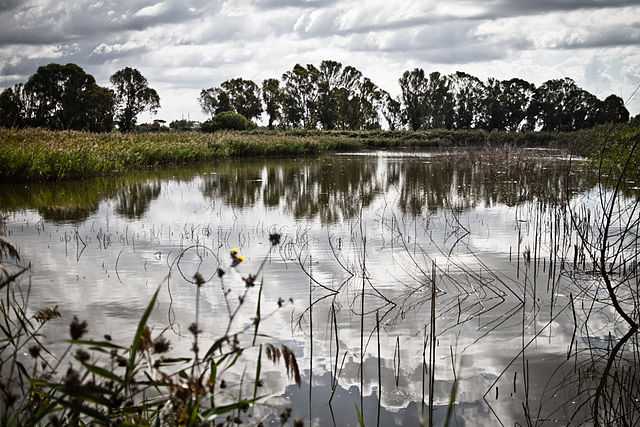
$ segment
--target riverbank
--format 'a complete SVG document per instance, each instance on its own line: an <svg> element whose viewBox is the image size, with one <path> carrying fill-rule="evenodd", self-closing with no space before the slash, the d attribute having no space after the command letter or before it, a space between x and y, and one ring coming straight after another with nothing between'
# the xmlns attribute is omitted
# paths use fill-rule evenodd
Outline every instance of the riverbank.
<svg viewBox="0 0 640 427"><path fill-rule="evenodd" d="M236 157L256 157L279 156L284 157L311 156L334 151L352 151L372 149L422 149L444 147L479 147L508 145L518 147L567 147L576 152L585 151L584 147L592 147L596 131L585 131L569 133L555 133L539 132L523 133L489 132L477 130L378 131L330 131L308 130L272 131L261 129L246 132L190 133L173 132L125 134L115 133L97 134L81 132L58 132L39 129L12 130L2 129L0 133L0 180L55 180L105 175L168 165L186 164L217 159Z"/></svg>

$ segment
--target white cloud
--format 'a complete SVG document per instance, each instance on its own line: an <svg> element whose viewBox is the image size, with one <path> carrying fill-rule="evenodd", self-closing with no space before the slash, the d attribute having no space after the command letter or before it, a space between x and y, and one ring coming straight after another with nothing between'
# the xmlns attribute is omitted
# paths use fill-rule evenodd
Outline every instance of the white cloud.
<svg viewBox="0 0 640 427"><path fill-rule="evenodd" d="M492 76L503 78L520 77L538 84L550 78L570 76L586 89L601 97L613 92L626 99L640 81L640 6L633 0L575 0L530 2L524 0L390 1L278 0L132 0L127 2L112 0L80 0L69 2L32 0L25 2L3 1L0 15L0 87L24 80L40 65L50 62L75 62L94 74L99 82L106 84L111 73L124 66L137 66L159 92L163 107L160 114L167 121L188 114L193 118L203 118L196 100L201 88L217 85L225 79L240 76L258 81L268 77L278 77L296 63L318 63L325 58L356 66L380 86L395 94L399 92L397 81L404 70L416 67L447 73L460 70L485 78ZM640 113L640 100L635 100L628 106L633 114Z"/></svg>

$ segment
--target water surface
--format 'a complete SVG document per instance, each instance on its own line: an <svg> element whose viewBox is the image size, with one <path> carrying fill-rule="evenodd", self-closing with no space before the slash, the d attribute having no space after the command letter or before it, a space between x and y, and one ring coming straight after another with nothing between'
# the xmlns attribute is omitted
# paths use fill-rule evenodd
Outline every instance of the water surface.
<svg viewBox="0 0 640 427"><path fill-rule="evenodd" d="M89 320L91 335L111 334L115 340L128 340L151 295L162 282L159 303L150 320L157 332L164 328L177 353L189 349L188 325L194 321L196 291L190 280L198 269L209 280L203 289L199 320L208 343L226 330L228 311L215 270L222 267L233 304L245 289L242 278L255 271L269 253L263 273L261 342L283 343L294 351L303 372L302 385L294 385L280 366L264 365L264 391L272 395L269 404L292 406L294 416L316 425L357 425L355 405L363 404L367 425L408 425L418 425L429 399L429 344L433 282L436 287L434 415L438 424L445 419L454 381L458 383L451 425L512 425L523 422L523 405L533 408L540 422L566 422L577 405L566 388L558 388L575 329L568 303L570 292L580 304L580 292L560 276L560 260L571 256L553 251L555 209L591 194L596 181L587 164L555 151L525 150L517 152L373 152L300 159L240 160L72 182L0 185L0 207L8 215L7 232L32 265L32 310L57 304L64 317L48 326L48 339L54 347L60 342L73 315ZM590 317L590 339L596 340L620 334L604 309ZM231 330L251 327L258 292L257 287L249 291ZM247 258L236 268L229 268L231 247ZM269 233L282 233L282 243L269 252ZM527 374L528 397L522 381ZM255 352L243 355L249 361Z"/></svg>

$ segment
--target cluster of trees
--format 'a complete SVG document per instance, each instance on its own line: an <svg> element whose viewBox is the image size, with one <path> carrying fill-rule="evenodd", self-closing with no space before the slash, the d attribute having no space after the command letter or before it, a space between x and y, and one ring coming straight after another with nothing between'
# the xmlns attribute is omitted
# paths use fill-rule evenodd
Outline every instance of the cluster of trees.
<svg viewBox="0 0 640 427"><path fill-rule="evenodd" d="M395 102L388 93L377 86L353 66L343 66L339 61L322 61L319 67L310 64L303 66L298 64L282 75L281 80L273 78L264 80L261 86L250 80L237 78L225 81L220 86L202 90L198 99L203 111L213 117L221 112L234 111L252 120L266 113L269 128L279 127L289 128L356 129L375 129L380 128L379 114L389 102Z"/></svg>
<svg viewBox="0 0 640 427"><path fill-rule="evenodd" d="M160 107L160 99L156 91L148 86L148 82L137 69L127 67L116 72L110 78L111 88L102 87L97 84L94 77L75 64L51 64L40 67L24 84L20 83L0 93L0 127L42 127L57 130L82 130L96 132L104 132L111 131L116 123L121 131L130 131L135 128L138 114L146 110L154 112Z"/></svg>
<svg viewBox="0 0 640 427"><path fill-rule="evenodd" d="M269 77L260 84L241 78L229 79L219 86L202 90L198 100L202 110L212 118L199 127L189 120L173 121L170 129L211 131L223 128L246 129L255 125L250 121L266 116L269 128L345 129L352 130L380 129L385 121L388 129L478 129L512 131L528 130L569 131L592 127L604 123L629 121L629 114L621 97L612 94L602 101L579 86L569 78L549 80L538 87L522 79L498 80L490 77L486 82L462 71L447 75L436 72L427 74L421 69L405 71L399 81L401 96L394 97L380 88L353 66L344 66L337 61L325 60L318 66L297 64L278 79ZM52 129L70 129L100 132L111 131L116 125L121 131L166 129L160 123L136 128L137 116L144 111L156 112L160 105L160 97L138 70L127 67L111 75L109 88L99 86L93 77L76 64L50 64L40 67L26 82L4 90L0 95L0 127L44 127Z"/></svg>
<svg viewBox="0 0 640 427"><path fill-rule="evenodd" d="M298 64L282 75L281 79L270 78L263 81L261 86L250 80L237 78L225 81L220 86L202 90L199 99L203 112L214 117L222 112L233 111L253 120L266 113L269 128L347 129L352 130L379 129L383 118L390 130L408 128L413 130L439 128L448 129L477 129L512 131L525 130L566 131L588 128L603 123L629 121L629 114L621 97L612 94L603 101L581 88L570 78L550 80L538 87L522 79L498 80L490 77L486 82L461 71L446 76L438 72L427 74L421 69L406 71L399 80L401 96L396 98L377 86L357 69L334 61L323 61L318 68L311 64L304 66Z"/></svg>

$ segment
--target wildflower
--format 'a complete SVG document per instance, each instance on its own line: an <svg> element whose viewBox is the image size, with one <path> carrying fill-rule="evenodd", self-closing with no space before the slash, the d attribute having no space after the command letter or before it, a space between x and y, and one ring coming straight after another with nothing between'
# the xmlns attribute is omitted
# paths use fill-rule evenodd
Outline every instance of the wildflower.
<svg viewBox="0 0 640 427"><path fill-rule="evenodd" d="M34 316L35 320L42 324L43 324L51 320L62 316L58 310L58 305L51 307L47 307L38 311Z"/></svg>
<svg viewBox="0 0 640 427"><path fill-rule="evenodd" d="M192 322L188 329L193 335L196 335L202 332L199 328L198 330L198 325L194 322L193 324Z"/></svg>
<svg viewBox="0 0 640 427"><path fill-rule="evenodd" d="M149 327L147 326L146 325L142 332L141 339L140 347L139 352L143 352L150 349L152 347L153 343L151 337L151 331Z"/></svg>
<svg viewBox="0 0 640 427"><path fill-rule="evenodd" d="M241 263L245 260L245 256L239 255L239 251L237 248L233 248L230 252L231 258L232 258L232 262L231 267L235 267Z"/></svg>
<svg viewBox="0 0 640 427"><path fill-rule="evenodd" d="M250 273L247 277L243 277L242 280L244 281L247 288L250 287L254 287L255 285L256 276L251 274Z"/></svg>
<svg viewBox="0 0 640 427"><path fill-rule="evenodd" d="M76 315L70 325L70 335L72 340L76 340L80 339L83 335L87 333L88 325L86 321L80 322Z"/></svg>
<svg viewBox="0 0 640 427"><path fill-rule="evenodd" d="M272 246L276 246L279 244L280 244L281 239L281 235L278 233L271 233L269 236L269 240L272 245Z"/></svg>
<svg viewBox="0 0 640 427"><path fill-rule="evenodd" d="M205 283L205 281L200 272L196 272L193 278L197 286L200 287Z"/></svg>
<svg viewBox="0 0 640 427"><path fill-rule="evenodd" d="M73 391L77 389L80 385L81 381L79 373L71 367L67 371L66 375L64 379L64 386L65 390L69 391Z"/></svg>
<svg viewBox="0 0 640 427"><path fill-rule="evenodd" d="M83 363L87 362L90 358L90 354L86 351L81 349L78 349L75 355L76 359L82 363Z"/></svg>
<svg viewBox="0 0 640 427"><path fill-rule="evenodd" d="M279 297L277 303L279 308L281 308L282 307L284 303L284 299L281 297Z"/></svg>
<svg viewBox="0 0 640 427"><path fill-rule="evenodd" d="M40 347L37 345L31 345L28 350L31 357L35 359L36 359L39 357L40 351Z"/></svg>
<svg viewBox="0 0 640 427"><path fill-rule="evenodd" d="M165 353L165 352L169 351L170 347L170 343L167 339L162 336L158 336L153 342L153 352L157 354Z"/></svg>

